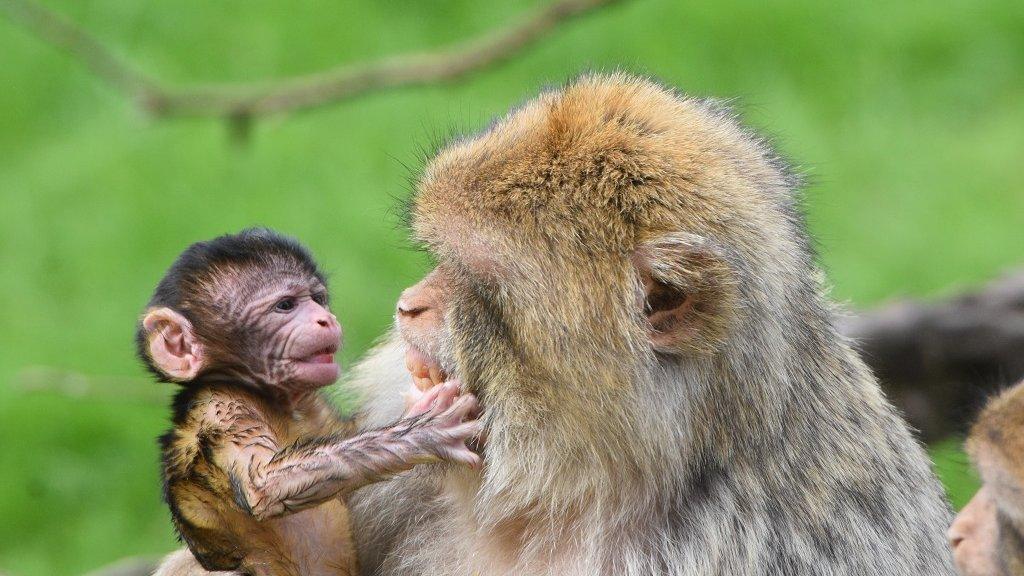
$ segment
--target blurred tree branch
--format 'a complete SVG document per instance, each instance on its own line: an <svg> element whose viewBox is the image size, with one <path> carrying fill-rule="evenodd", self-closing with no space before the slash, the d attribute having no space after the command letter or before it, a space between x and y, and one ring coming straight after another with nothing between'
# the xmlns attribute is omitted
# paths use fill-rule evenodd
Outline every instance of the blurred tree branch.
<svg viewBox="0 0 1024 576"><path fill-rule="evenodd" d="M159 404L167 403L175 389L174 385L156 384L150 379L125 376L107 376L88 375L53 367L39 366L30 366L21 370L14 378L14 388L19 391L29 393L53 393L70 398L85 398L121 402L137 402Z"/></svg>
<svg viewBox="0 0 1024 576"><path fill-rule="evenodd" d="M949 298L932 301L903 300L841 319L840 330L854 341L864 360L879 378L886 393L928 442L962 431L976 410L991 393L1024 377L1024 268L981 287ZM22 371L15 379L15 386L22 391L55 393L66 396L165 404L173 390L173 386L155 386L144 378L89 376L53 368L33 367Z"/></svg>
<svg viewBox="0 0 1024 576"><path fill-rule="evenodd" d="M252 118L258 116L320 107L377 91L453 80L508 59L568 21L620 0L558 0L531 13L520 21L441 50L388 57L379 60L342 66L317 73L261 82L212 84L181 87L171 87L149 76L123 60L95 37L63 16L32 0L0 0L0 9L14 22L31 31L42 40L61 48L80 61L92 72L126 95L145 111L156 117L190 116L222 118L229 121L235 129L244 132Z"/></svg>
<svg viewBox="0 0 1024 576"><path fill-rule="evenodd" d="M159 557L136 556L132 557L124 558L113 563L89 572L83 576L151 576L159 566ZM0 576L8 576L8 573L0 571Z"/></svg>
<svg viewBox="0 0 1024 576"><path fill-rule="evenodd" d="M84 576L149 576L155 571L159 564L159 558L149 557L130 557L118 561L114 563L90 572Z"/></svg>

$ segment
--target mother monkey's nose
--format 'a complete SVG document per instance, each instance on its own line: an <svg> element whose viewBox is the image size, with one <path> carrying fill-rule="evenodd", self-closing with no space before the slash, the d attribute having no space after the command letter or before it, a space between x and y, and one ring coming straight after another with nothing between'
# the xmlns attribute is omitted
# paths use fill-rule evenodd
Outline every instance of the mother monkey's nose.
<svg viewBox="0 0 1024 576"><path fill-rule="evenodd" d="M414 291L417 287L415 286L404 291L401 296L397 304L397 314L400 319L414 319L430 309L430 305L416 293Z"/></svg>
<svg viewBox="0 0 1024 576"><path fill-rule="evenodd" d="M443 276L438 270L434 270L419 282L403 291L397 303L396 314L400 324L407 324L415 320L417 324L440 322L441 319L444 287Z"/></svg>

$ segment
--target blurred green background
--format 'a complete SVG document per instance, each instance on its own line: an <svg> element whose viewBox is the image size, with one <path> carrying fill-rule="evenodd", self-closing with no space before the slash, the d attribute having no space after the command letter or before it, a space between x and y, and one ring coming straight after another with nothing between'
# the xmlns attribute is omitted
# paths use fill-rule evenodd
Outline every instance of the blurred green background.
<svg viewBox="0 0 1024 576"><path fill-rule="evenodd" d="M934 295L990 278L1024 259L1024 9L1021 0L877 1L833 3L814 0L687 2L635 0L572 22L511 61L453 84L380 93L310 112L260 121L247 146L234 146L222 121L150 119L68 57L0 17L0 282L4 294L0 326L0 568L15 576L74 575L126 555L161 553L176 547L167 515L158 495L156 435L166 426L165 388L146 382L132 354L132 325L163 269L187 243L257 223L272 226L305 240L331 273L337 310L347 332L346 362L354 361L389 324L394 298L426 269L423 256L407 248L394 209L423 153L452 131L473 130L546 84L561 82L582 70L620 68L652 74L693 94L730 98L749 123L769 134L809 178L806 210L836 297L861 308L898 295ZM541 2L514 3L385 1L371 2L44 0L150 74L169 82L254 80L313 71L384 55L441 46L500 26ZM975 485L955 439L932 449L941 474L958 506ZM40 377L39 367L80 374L95 390L85 395L25 390Z"/></svg>

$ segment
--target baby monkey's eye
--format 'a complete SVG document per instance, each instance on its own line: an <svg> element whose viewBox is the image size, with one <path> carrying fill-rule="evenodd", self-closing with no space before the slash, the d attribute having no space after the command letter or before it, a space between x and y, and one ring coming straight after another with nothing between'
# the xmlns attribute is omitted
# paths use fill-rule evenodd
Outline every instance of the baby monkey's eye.
<svg viewBox="0 0 1024 576"><path fill-rule="evenodd" d="M296 299L293 297L288 297L280 300L274 305L274 310L280 312L288 312L292 310L296 307Z"/></svg>
<svg viewBox="0 0 1024 576"><path fill-rule="evenodd" d="M326 293L319 292L311 294L311 299L316 303L321 306L326 306L328 299Z"/></svg>

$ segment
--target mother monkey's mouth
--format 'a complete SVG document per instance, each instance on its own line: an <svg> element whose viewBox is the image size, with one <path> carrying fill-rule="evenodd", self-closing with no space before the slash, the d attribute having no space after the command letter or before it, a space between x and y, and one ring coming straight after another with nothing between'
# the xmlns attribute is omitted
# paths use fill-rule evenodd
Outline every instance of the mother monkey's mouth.
<svg viewBox="0 0 1024 576"><path fill-rule="evenodd" d="M441 363L435 358L414 345L406 342L406 367L412 377L412 384L415 389L410 395L409 401L413 401L411 397L427 391L434 387L449 381L448 372L441 367ZM474 439L468 442L469 448L479 454L483 455L486 436L486 430ZM466 390L460 386L460 393ZM479 417L478 413L473 417Z"/></svg>
<svg viewBox="0 0 1024 576"><path fill-rule="evenodd" d="M444 382L457 379L453 365L453 359L444 346L446 339L445 317L448 308L449 282L442 270L435 269L420 281L403 292L396 305L396 326L406 347L405 362L416 391L423 393Z"/></svg>
<svg viewBox="0 0 1024 576"><path fill-rule="evenodd" d="M413 384L419 391L424 392L449 380L448 375L437 359L427 354L412 344L407 344L407 349L405 357L406 367L412 378Z"/></svg>

